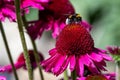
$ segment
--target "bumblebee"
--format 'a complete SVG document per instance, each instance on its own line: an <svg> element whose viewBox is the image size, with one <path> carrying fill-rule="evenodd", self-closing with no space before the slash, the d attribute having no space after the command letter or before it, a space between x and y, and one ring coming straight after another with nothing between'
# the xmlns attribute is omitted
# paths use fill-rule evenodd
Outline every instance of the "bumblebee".
<svg viewBox="0 0 120 80"><path fill-rule="evenodd" d="M70 15L66 20L66 24L76 23L80 23L82 20L82 16L81 18L80 14L72 14L74 15Z"/></svg>

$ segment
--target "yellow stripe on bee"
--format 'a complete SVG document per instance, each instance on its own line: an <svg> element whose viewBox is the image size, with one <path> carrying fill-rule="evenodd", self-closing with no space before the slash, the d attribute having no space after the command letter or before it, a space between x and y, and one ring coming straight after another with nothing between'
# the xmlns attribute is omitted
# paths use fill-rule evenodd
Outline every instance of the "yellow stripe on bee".
<svg viewBox="0 0 120 80"><path fill-rule="evenodd" d="M72 18L72 15L70 15L69 18Z"/></svg>
<svg viewBox="0 0 120 80"><path fill-rule="evenodd" d="M77 14L76 16L77 18L82 16L79 15L81 14Z"/></svg>

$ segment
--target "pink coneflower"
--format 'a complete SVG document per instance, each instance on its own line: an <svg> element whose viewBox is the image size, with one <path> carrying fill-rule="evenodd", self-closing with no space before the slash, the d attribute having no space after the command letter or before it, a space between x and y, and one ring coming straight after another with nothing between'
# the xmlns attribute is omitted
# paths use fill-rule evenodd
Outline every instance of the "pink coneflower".
<svg viewBox="0 0 120 80"><path fill-rule="evenodd" d="M16 17L15 11L14 2L11 0L0 0L0 21L4 21L6 19L4 18L8 18L10 21L15 21Z"/></svg>
<svg viewBox="0 0 120 80"><path fill-rule="evenodd" d="M109 74L105 74L93 75L89 75L85 77L81 77L76 79L79 80L115 80L115 73L107 73ZM70 78L69 76L69 80L72 80L71 76ZM59 80L65 80L63 78Z"/></svg>
<svg viewBox="0 0 120 80"><path fill-rule="evenodd" d="M115 55L120 55L120 47L118 46L108 46L107 49L108 50L110 54Z"/></svg>
<svg viewBox="0 0 120 80"><path fill-rule="evenodd" d="M22 67L25 69L26 69L25 59L23 53L21 53L20 56L19 56L17 61L14 65L16 69L18 69ZM35 69L37 66L35 59L33 50L29 50L29 55L32 67L32 69ZM0 72L7 72L5 71L10 72L12 71L12 66L10 65L8 65L0 68ZM40 62L43 61L44 58L43 57L41 53L39 53L40 61Z"/></svg>
<svg viewBox="0 0 120 80"><path fill-rule="evenodd" d="M50 71L56 75L57 76L62 73L66 69L69 64L70 68L71 72L75 70L77 73L77 75L82 76L80 77L84 76L85 71L86 69L89 70L90 73L94 74L98 74L102 71L99 70L107 70L103 67L106 66L105 60L109 61L110 59L111 61L111 57L109 57L106 53L106 51L101 49L97 48L94 47L94 41L90 34L84 26L80 24L81 20L80 17L76 15L76 17L72 16L69 21L72 19L72 23L71 21L68 25L66 25L59 35L57 39L55 48L49 51L49 53L51 57L41 63L42 66L44 67L45 71Z"/></svg>
<svg viewBox="0 0 120 80"><path fill-rule="evenodd" d="M0 76L0 80L6 80L6 77L2 76Z"/></svg>
<svg viewBox="0 0 120 80"><path fill-rule="evenodd" d="M86 77L77 78L77 80L115 80L115 74L113 73L109 73L111 74L105 74L101 75L103 74L95 75L90 75Z"/></svg>
<svg viewBox="0 0 120 80"><path fill-rule="evenodd" d="M39 20L30 22L31 25L29 26L27 30L28 30L28 32L33 39L37 39L36 38L41 36L44 30L52 30L52 36L55 38L63 28L65 25L65 21L68 14L72 14L75 13L74 9L72 5L69 0L52 0L47 4L49 5L46 5L45 9L41 11L39 11Z"/></svg>
<svg viewBox="0 0 120 80"><path fill-rule="evenodd" d="M108 53L110 53L115 61L116 63L118 61L119 63L120 59L120 47L118 46L109 46L107 47Z"/></svg>

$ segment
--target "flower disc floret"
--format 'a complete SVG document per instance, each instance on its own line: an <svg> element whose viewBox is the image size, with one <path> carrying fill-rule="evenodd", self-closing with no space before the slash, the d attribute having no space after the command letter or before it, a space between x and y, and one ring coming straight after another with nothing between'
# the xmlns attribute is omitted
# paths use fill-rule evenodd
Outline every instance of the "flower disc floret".
<svg viewBox="0 0 120 80"><path fill-rule="evenodd" d="M74 54L76 55L88 53L92 51L94 47L94 42L91 36L87 30L82 26L79 24L72 24L68 25L63 29L58 38L56 44L56 48L58 52L62 54L65 53L70 54Z"/></svg>

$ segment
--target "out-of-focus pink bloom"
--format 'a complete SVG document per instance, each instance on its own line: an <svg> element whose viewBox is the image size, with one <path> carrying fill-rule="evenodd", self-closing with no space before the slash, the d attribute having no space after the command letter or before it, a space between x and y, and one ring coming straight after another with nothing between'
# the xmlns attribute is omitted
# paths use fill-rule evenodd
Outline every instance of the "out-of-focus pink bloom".
<svg viewBox="0 0 120 80"><path fill-rule="evenodd" d="M69 14L74 14L75 12L73 7L69 0L51 0L45 8L44 10L40 11L39 12L39 19L38 21L34 21L30 22L31 25L29 26L27 30L28 30L29 35L34 39L36 39L36 38L41 36L44 30L52 30L52 35L55 39L59 34L59 33L63 28L65 25L65 21Z"/></svg>
<svg viewBox="0 0 120 80"><path fill-rule="evenodd" d="M45 7L41 4L46 3L50 2L48 1L50 0L20 0L21 2L21 8L24 9L28 9L30 7L35 8L41 10L45 9L43 8Z"/></svg>
<svg viewBox="0 0 120 80"><path fill-rule="evenodd" d="M107 74L103 74L93 75L89 75L86 77L80 77L75 80L115 80L115 73L109 73ZM72 80L71 76L70 78L69 76L69 80ZM65 80L63 78L59 80Z"/></svg>
<svg viewBox="0 0 120 80"><path fill-rule="evenodd" d="M110 54L115 55L120 55L120 47L118 46L108 46L107 49L108 50Z"/></svg>
<svg viewBox="0 0 120 80"><path fill-rule="evenodd" d="M82 77L76 79L78 80L115 80L115 74L113 73L109 73L111 74L104 74L94 75L90 75L86 77Z"/></svg>
<svg viewBox="0 0 120 80"><path fill-rule="evenodd" d="M107 79L110 80L115 80L116 74L114 73L108 73L103 75L106 76Z"/></svg>
<svg viewBox="0 0 120 80"><path fill-rule="evenodd" d="M16 17L15 10L14 2L11 0L0 0L0 21L4 21L5 19L6 18L7 18L11 21L15 21Z"/></svg>
<svg viewBox="0 0 120 80"><path fill-rule="evenodd" d="M6 80L6 77L2 76L0 76L0 80Z"/></svg>
<svg viewBox="0 0 120 80"><path fill-rule="evenodd" d="M48 72L49 71L53 73L57 76L63 72L68 66L69 64L71 72L74 70L77 72L77 75L82 77L84 76L84 72L86 69L89 70L90 73L95 74L100 74L101 72L101 70L106 71L106 69L104 68L106 65L105 60L109 61L113 59L107 55L105 50L104 50L97 48L94 47L94 41L89 32L83 25L79 24L78 24L72 23L74 24L69 24L65 26L59 35L57 39L56 46L56 47L49 51L49 53L51 57L41 63L41 64L45 70L46 71Z"/></svg>
<svg viewBox="0 0 120 80"><path fill-rule="evenodd" d="M18 69L22 67L25 69L26 69L25 59L23 53L21 53L20 56L19 56L17 61L14 65L16 69ZM33 50L29 50L29 55L32 67L32 69L35 69L37 66L35 59ZM0 72L7 72L5 71L10 72L12 71L12 66L10 65L6 65L8 66L4 66L0 68ZM39 53L40 61L40 62L44 60L44 59L41 53Z"/></svg>

